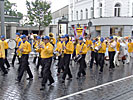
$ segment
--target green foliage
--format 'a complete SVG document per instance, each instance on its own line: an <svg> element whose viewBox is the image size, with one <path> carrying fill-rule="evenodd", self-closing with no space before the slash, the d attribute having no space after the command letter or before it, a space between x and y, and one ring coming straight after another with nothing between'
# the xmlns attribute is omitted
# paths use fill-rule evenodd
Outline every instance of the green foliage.
<svg viewBox="0 0 133 100"><path fill-rule="evenodd" d="M24 15L20 12L17 12L16 8L16 6L17 8L16 3L12 3L7 0L4 0L4 4L5 8L4 7L5 11L5 15L14 16L16 16L22 18L23 16Z"/></svg>
<svg viewBox="0 0 133 100"><path fill-rule="evenodd" d="M34 25L39 26L40 29L40 26L44 26L44 27L49 25L51 22L52 18L50 8L51 8L51 4L46 1L41 0L37 0L30 2L27 0L26 0L26 4L28 12L27 10L28 23L31 25Z"/></svg>

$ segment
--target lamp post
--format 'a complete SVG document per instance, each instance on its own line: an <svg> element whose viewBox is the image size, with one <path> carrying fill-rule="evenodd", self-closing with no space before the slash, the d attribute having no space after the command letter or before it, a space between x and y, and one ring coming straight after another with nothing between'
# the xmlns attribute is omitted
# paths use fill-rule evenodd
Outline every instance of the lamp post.
<svg viewBox="0 0 133 100"><path fill-rule="evenodd" d="M5 28L4 21L5 23L4 10L4 0L0 0L0 8L1 12L0 10L1 14L1 35L5 35Z"/></svg>

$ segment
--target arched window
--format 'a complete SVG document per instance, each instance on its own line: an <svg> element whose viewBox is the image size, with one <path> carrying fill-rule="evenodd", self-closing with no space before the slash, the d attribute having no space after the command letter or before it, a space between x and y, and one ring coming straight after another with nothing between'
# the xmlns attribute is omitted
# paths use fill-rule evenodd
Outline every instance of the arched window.
<svg viewBox="0 0 133 100"><path fill-rule="evenodd" d="M88 9L86 9L86 19L88 19Z"/></svg>
<svg viewBox="0 0 133 100"><path fill-rule="evenodd" d="M117 3L114 8L114 16L119 17L120 17L121 6L120 3Z"/></svg>
<svg viewBox="0 0 133 100"><path fill-rule="evenodd" d="M100 13L100 17L102 17L102 3L100 3L99 8L100 12L98 13Z"/></svg>
<svg viewBox="0 0 133 100"><path fill-rule="evenodd" d="M78 21L78 11L76 11L76 18Z"/></svg>
<svg viewBox="0 0 133 100"><path fill-rule="evenodd" d="M81 21L83 18L83 10L81 10Z"/></svg>
<svg viewBox="0 0 133 100"><path fill-rule="evenodd" d="M90 10L90 17L93 18L94 17L93 14L94 16L93 11L93 7L91 7Z"/></svg>

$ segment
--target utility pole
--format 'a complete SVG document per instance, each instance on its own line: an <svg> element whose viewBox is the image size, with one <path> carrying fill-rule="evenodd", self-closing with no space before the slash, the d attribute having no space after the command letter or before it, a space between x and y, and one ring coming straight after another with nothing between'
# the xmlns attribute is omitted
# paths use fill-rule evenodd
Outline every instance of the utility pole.
<svg viewBox="0 0 133 100"><path fill-rule="evenodd" d="M94 0L93 1L93 18L95 18L94 15L95 15L94 10Z"/></svg>
<svg viewBox="0 0 133 100"><path fill-rule="evenodd" d="M0 0L0 8L1 12L0 10L1 14L0 12L1 18L1 35L5 35L5 28L4 21L5 23L4 10L4 0Z"/></svg>

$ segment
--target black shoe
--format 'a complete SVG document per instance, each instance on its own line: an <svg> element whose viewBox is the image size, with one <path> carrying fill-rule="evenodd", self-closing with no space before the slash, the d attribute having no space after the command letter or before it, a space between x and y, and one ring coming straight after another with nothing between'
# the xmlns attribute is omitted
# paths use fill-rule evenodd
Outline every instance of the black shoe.
<svg viewBox="0 0 133 100"><path fill-rule="evenodd" d="M80 79L80 77L75 78L78 79Z"/></svg>
<svg viewBox="0 0 133 100"><path fill-rule="evenodd" d="M20 83L20 80L19 79L15 79L16 81L16 83Z"/></svg>
<svg viewBox="0 0 133 100"><path fill-rule="evenodd" d="M49 82L48 86L52 86L52 85L54 82L50 83Z"/></svg>
<svg viewBox="0 0 133 100"><path fill-rule="evenodd" d="M67 78L67 80L72 80L72 78Z"/></svg>
<svg viewBox="0 0 133 100"><path fill-rule="evenodd" d="M99 74L102 74L104 72L100 71Z"/></svg>
<svg viewBox="0 0 133 100"><path fill-rule="evenodd" d="M41 76L39 76L39 78L44 78Z"/></svg>
<svg viewBox="0 0 133 100"><path fill-rule="evenodd" d="M65 80L62 80L62 83L65 83Z"/></svg>
<svg viewBox="0 0 133 100"><path fill-rule="evenodd" d="M3 77L4 76L9 73L6 71L3 73Z"/></svg>
<svg viewBox="0 0 133 100"><path fill-rule="evenodd" d="M27 78L27 80L32 81L34 79L32 78Z"/></svg>
<svg viewBox="0 0 133 100"><path fill-rule="evenodd" d="M86 75L81 76L84 77L86 77Z"/></svg>
<svg viewBox="0 0 133 100"><path fill-rule="evenodd" d="M14 67L14 64L12 64L12 67Z"/></svg>
<svg viewBox="0 0 133 100"><path fill-rule="evenodd" d="M10 70L10 67L7 67L9 68L5 68L8 70Z"/></svg>
<svg viewBox="0 0 133 100"><path fill-rule="evenodd" d="M40 89L40 91L44 90L45 88L43 85Z"/></svg>

